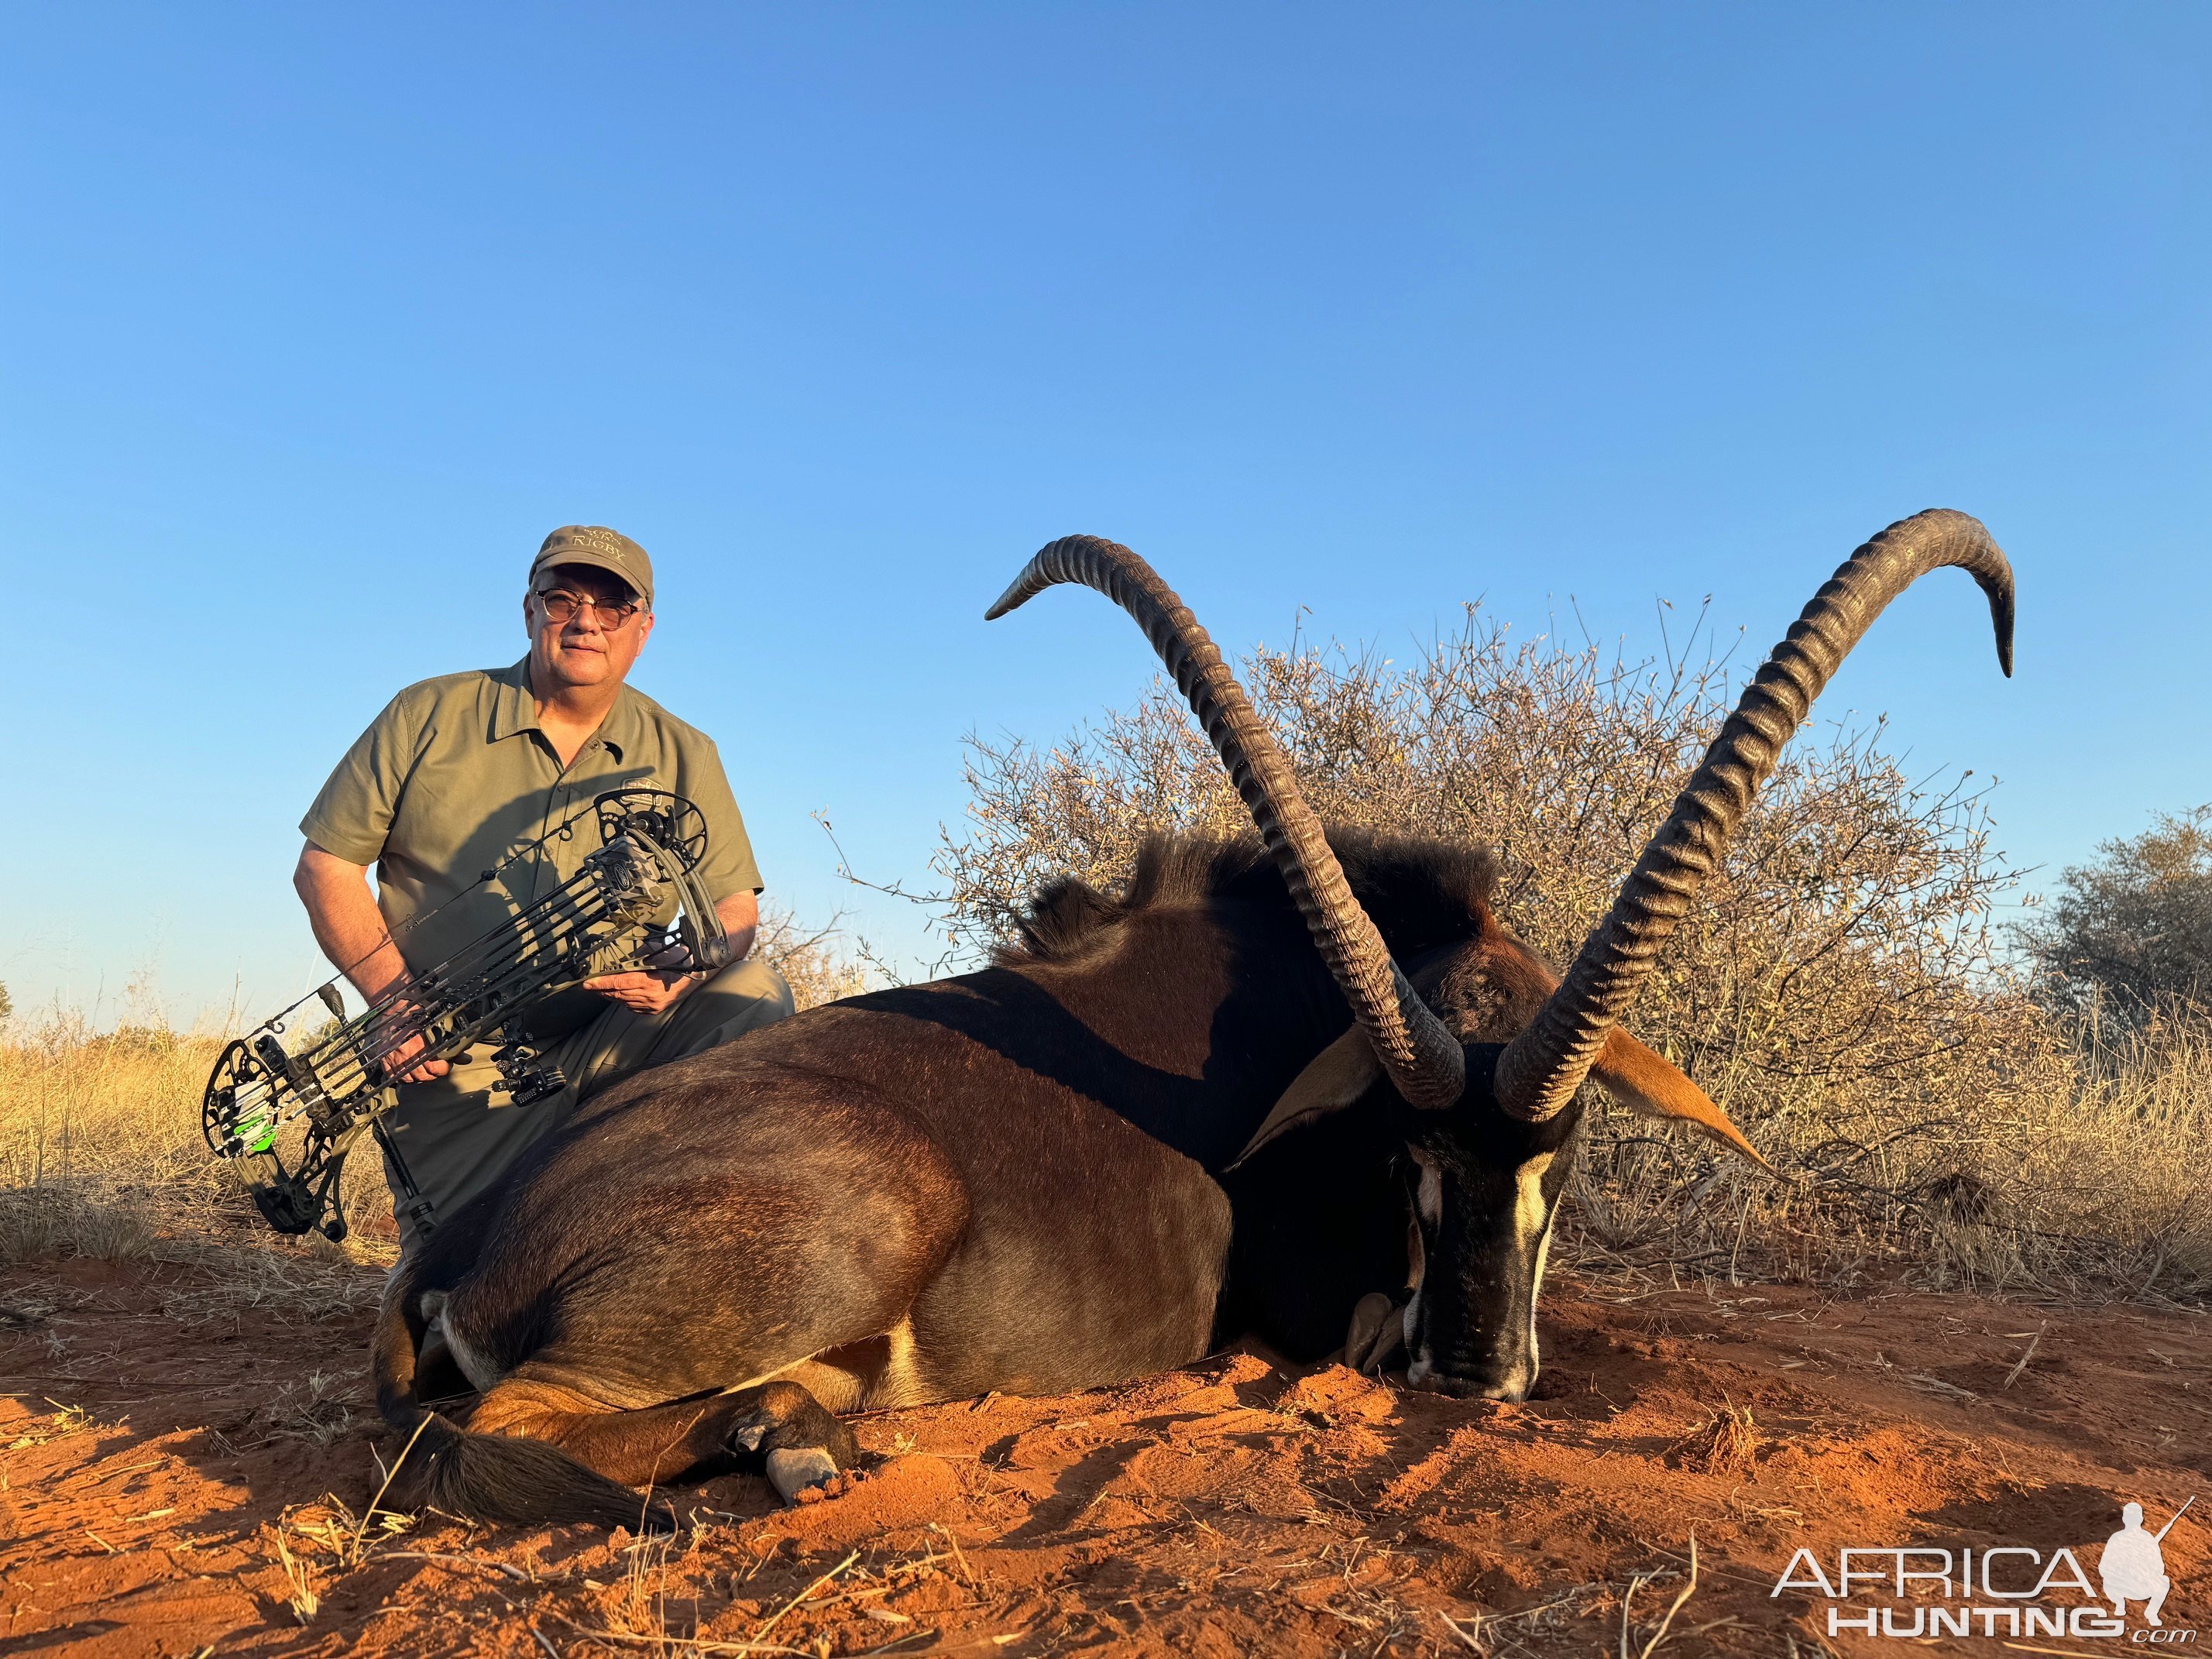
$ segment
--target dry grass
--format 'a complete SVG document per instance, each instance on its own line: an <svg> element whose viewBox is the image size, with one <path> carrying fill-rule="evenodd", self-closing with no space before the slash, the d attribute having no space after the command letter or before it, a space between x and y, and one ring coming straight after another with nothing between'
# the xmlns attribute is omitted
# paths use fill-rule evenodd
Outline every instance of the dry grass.
<svg viewBox="0 0 2212 1659"><path fill-rule="evenodd" d="M204 1158L190 1154L198 1143L198 1095L220 1045L215 1038L187 1036L142 1024L99 1034L80 1016L62 1014L37 1024L15 1019L0 1045L0 1185L21 1188L100 1172L118 1173L150 1184L206 1179Z"/></svg>
<svg viewBox="0 0 2212 1659"><path fill-rule="evenodd" d="M350 1161L343 1194L361 1237L343 1249L319 1238L294 1242L266 1237L233 1172L210 1157L198 1125L201 1093L222 1041L140 1024L95 1033L80 1016L63 1014L29 1027L16 1020L0 1045L0 1264L52 1257L196 1261L212 1270L207 1283L176 1291L178 1318L224 1317L243 1307L279 1305L332 1310L374 1300L362 1267L389 1256L389 1207L373 1157Z"/></svg>
<svg viewBox="0 0 2212 1659"><path fill-rule="evenodd" d="M58 1015L30 1027L17 1020L0 1048L0 1263L59 1255L121 1260L154 1254L167 1230L186 1213L219 1211L236 1194L226 1174L210 1161L197 1124L200 1092L220 1044L143 1024L94 1033L79 1016Z"/></svg>
<svg viewBox="0 0 2212 1659"><path fill-rule="evenodd" d="M315 1370L301 1381L277 1382L271 1394L254 1407L242 1434L230 1437L241 1450L283 1439L295 1439L322 1446L349 1435L362 1419L374 1417L365 1401L343 1397L351 1392L352 1377Z"/></svg>
<svg viewBox="0 0 2212 1659"><path fill-rule="evenodd" d="M2022 1054L2011 1085L1976 1112L1970 1103L1938 1119L1862 1098L1811 1133L1792 1135L1789 1119L1753 1132L1771 1157L1803 1179L1784 1186L1605 1105L1583 1148L1584 1176L1571 1197L1570 1226L1556 1259L1589 1269L1668 1264L1713 1279L1786 1278L1847 1292L1899 1273L1933 1289L2201 1304L2212 1291L2212 1207L2201 1173L2212 1159L2212 1021L2198 1015L2102 1043L2050 1030Z"/></svg>
<svg viewBox="0 0 2212 1659"><path fill-rule="evenodd" d="M687 1535L638 1537L617 1547L623 1565L606 1579L543 1563L527 1554L520 1564L485 1550L480 1530L410 1537L424 1518L374 1506L362 1517L333 1493L289 1509L262 1534L268 1558L283 1574L290 1610L303 1626L313 1622L327 1587L343 1574L382 1561L423 1562L475 1577L531 1632L541 1650L562 1651L572 1642L625 1653L663 1656L827 1653L830 1638L794 1634L798 1621L834 1608L867 1621L866 1653L885 1652L936 1637L936 1627L879 1605L884 1599L956 1572L953 1557L931 1549L919 1556L876 1555L854 1549L825 1571L813 1563L778 1560L773 1546L732 1574L728 1554L713 1547L729 1538L720 1528L697 1522ZM702 1591L711 1586L749 1605L702 1620ZM787 1579L792 1587L750 1602L745 1593L773 1560L776 1570L762 1584ZM708 1633L711 1621L733 1626L727 1639ZM540 1622L562 1636L557 1648L538 1631Z"/></svg>
<svg viewBox="0 0 2212 1659"><path fill-rule="evenodd" d="M18 1433L3 1449L9 1451L19 1450L88 1431L94 1425L88 1412L81 1406L65 1405L48 1398L44 1403L58 1407L50 1416L38 1419Z"/></svg>
<svg viewBox="0 0 2212 1659"><path fill-rule="evenodd" d="M1983 785L1914 777L1885 749L1880 721L1861 730L1810 726L1787 753L1630 1016L1637 1033L1688 1070L1795 1181L1783 1184L1609 1109L1595 1115L1559 1257L1589 1264L1668 1262L1711 1276L1784 1275L1835 1287L1904 1272L1939 1287L2203 1298L2212 1285L2212 1018L2179 1013L2112 1042L2075 1030L2032 999L1995 935L1991 908L2014 879L1995 845ZM1240 674L1277 732L1314 805L1333 821L1489 844L1503 854L1504 920L1557 962L1571 957L1665 813L1734 698L1726 664L1670 657L1639 663L1544 641L1518 645L1470 611L1465 627L1402 665L1304 643L1255 655ZM1176 830L1244 834L1249 821L1174 687L1157 680L1146 696L1053 744L971 742L969 826L939 852L956 934L973 951L1004 938L1026 896L1048 877L1070 873L1111 891L1146 835Z"/></svg>
<svg viewBox="0 0 2212 1659"><path fill-rule="evenodd" d="M30 1186L0 1189L0 1264L60 1255L119 1261L148 1255L160 1232L155 1206L141 1188L53 1180Z"/></svg>

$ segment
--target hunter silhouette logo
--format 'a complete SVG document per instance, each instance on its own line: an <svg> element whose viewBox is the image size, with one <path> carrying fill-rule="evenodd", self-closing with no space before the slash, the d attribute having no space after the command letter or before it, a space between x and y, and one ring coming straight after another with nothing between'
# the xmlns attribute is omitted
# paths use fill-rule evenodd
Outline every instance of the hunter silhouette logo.
<svg viewBox="0 0 2212 1659"><path fill-rule="evenodd" d="M2154 1533L2144 1528L2142 1505L2131 1500L2121 1507L2121 1528L2109 1535L2095 1559L2096 1584L2071 1547L2046 1551L2018 1545L1974 1546L1957 1550L1929 1545L1844 1547L1837 1553L1833 1577L1813 1550L1799 1548L1772 1589L1774 1597L1788 1590L1814 1591L1825 1601L1826 1632L1922 1641L1948 1636L2101 1638L2160 1648L2195 1644L2196 1630L2166 1627L2160 1613L2174 1583L2163 1558L2163 1540L2196 1501L2192 1495ZM2129 1604L2140 1603L2141 1624L2130 1628Z"/></svg>
<svg viewBox="0 0 2212 1659"><path fill-rule="evenodd" d="M2165 1569L2161 1545L2166 1534L2195 1500L2192 1495L2154 1535L2143 1531L2142 1504L2130 1501L2122 1510L2123 1527L2107 1540L2100 1559L2099 1571L2106 1599L2110 1601L2116 1617L2125 1618L2127 1601L2141 1599L2148 1602L2142 1613L2148 1626L2161 1626L2160 1609L2172 1583Z"/></svg>

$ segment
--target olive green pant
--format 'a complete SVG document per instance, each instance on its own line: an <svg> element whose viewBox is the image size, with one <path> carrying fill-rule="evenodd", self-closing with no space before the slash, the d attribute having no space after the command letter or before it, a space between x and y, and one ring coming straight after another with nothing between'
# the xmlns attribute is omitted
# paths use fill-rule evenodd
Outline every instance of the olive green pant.
<svg viewBox="0 0 2212 1659"><path fill-rule="evenodd" d="M434 1219L443 1219L498 1182L526 1149L564 1123L580 1102L641 1070L699 1054L793 1013L792 991L776 969L750 958L726 967L660 1014L641 1014L615 1002L545 1052L570 1083L562 1092L524 1107L489 1087L501 1075L483 1046L438 1080L397 1088L398 1103L384 1123L417 1188L432 1204ZM404 1255L411 1255L420 1242L420 1230L409 1212L398 1173L387 1155L385 1163Z"/></svg>

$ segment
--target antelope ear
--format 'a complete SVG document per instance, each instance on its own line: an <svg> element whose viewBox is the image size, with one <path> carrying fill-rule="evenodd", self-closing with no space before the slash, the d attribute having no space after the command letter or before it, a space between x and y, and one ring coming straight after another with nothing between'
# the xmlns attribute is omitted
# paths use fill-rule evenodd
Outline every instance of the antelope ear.
<svg viewBox="0 0 2212 1659"><path fill-rule="evenodd" d="M1675 1066L1617 1026L1611 1030L1589 1076L1619 1103L1644 1116L1688 1122L1771 1173L1779 1175L1720 1109Z"/></svg>
<svg viewBox="0 0 2212 1659"><path fill-rule="evenodd" d="M1321 1052L1290 1085L1254 1135L1226 1169L1233 1170L1275 1139L1294 1128L1351 1106L1382 1078L1382 1068L1364 1030L1355 1024L1346 1033Z"/></svg>

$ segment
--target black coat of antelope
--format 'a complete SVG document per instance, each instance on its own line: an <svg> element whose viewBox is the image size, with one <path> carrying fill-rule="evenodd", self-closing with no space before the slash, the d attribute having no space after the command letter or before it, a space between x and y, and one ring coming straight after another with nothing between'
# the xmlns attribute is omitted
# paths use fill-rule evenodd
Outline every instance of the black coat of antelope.
<svg viewBox="0 0 2212 1659"><path fill-rule="evenodd" d="M1687 1077L1617 1024L1812 701L1889 600L1930 568L1961 566L1988 595L2002 667L2010 672L2014 586L2008 563L1977 520L1939 509L1894 524L1851 555L1771 653L1563 979L1498 922L1488 857L1467 846L1325 830L1207 635L1148 566L1122 546L1079 536L1043 548L988 614L995 618L1057 582L1094 586L1136 618L1187 696L1254 817L1256 839L1155 842L1114 895L1063 881L1036 896L1019 938L981 973L844 1000L593 1097L499 1189L452 1218L388 1288L374 1346L380 1408L408 1443L397 1492L488 1521L664 1521L635 1490L762 1463L786 1495L828 1478L857 1455L838 1413L1001 1392L1054 1392L1134 1378L1252 1337L1291 1360L1403 1361L1412 1387L1519 1400L1537 1377L1536 1297L1589 1080L1640 1112L1685 1121L1756 1159L1746 1139ZM479 1396L463 1429L417 1394L418 1367L440 1338Z"/></svg>

